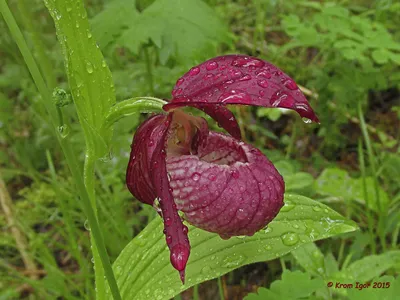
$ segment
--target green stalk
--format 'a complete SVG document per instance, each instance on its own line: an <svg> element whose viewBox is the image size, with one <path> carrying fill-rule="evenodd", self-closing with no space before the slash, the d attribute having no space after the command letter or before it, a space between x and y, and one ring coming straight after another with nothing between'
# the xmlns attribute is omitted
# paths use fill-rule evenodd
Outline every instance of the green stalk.
<svg viewBox="0 0 400 300"><path fill-rule="evenodd" d="M94 177L95 175L95 160L93 155L88 150L85 155L84 172L84 184L89 196L90 202L95 214L97 219L97 207L95 195ZM96 295L96 299L99 300L105 299L106 291L105 293L106 287L104 283L104 270L101 266L101 260L96 244L92 244L92 252L93 256L95 273ZM92 239L94 238L92 230L90 230L90 234Z"/></svg>
<svg viewBox="0 0 400 300"><path fill-rule="evenodd" d="M29 34L33 44L34 54L36 58L39 62L39 66L42 72L43 77L45 77L47 85L51 90L55 88L56 84L56 77L54 72L54 68L51 61L46 53L43 41L41 38L40 34L36 31L37 25L34 24L32 15L31 11L27 7L25 0L17 0L18 8L22 17L22 21L25 29Z"/></svg>
<svg viewBox="0 0 400 300"><path fill-rule="evenodd" d="M363 150L362 146L363 146L361 141L359 141L358 146L358 153L360 169L362 177L363 187L363 193L366 205L366 209L368 221L368 227L371 240L371 249L373 254L376 254L376 246L374 237L375 237L374 233L373 224L374 221L371 212L368 194L367 192L366 181L365 161L364 158Z"/></svg>
<svg viewBox="0 0 400 300"><path fill-rule="evenodd" d="M379 192L379 186L376 171L375 159L373 151L366 124L362 110L361 103L360 101L358 104L358 113L360 121L360 125L361 129L363 135L367 150L369 162L373 177L374 181L374 185L375 195L377 203L378 213L379 211L378 226L378 232L381 244L383 250L386 250L386 245L383 222L384 216L387 213L383 211L384 209L381 204Z"/></svg>
<svg viewBox="0 0 400 300"><path fill-rule="evenodd" d="M42 101L50 117L51 124L53 125L53 130L62 149L73 178L75 182L80 199L84 212L87 217L91 230L91 234L94 240L96 246L93 250L97 249L105 274L110 286L110 289L114 299L121 300L118 288L107 253L101 231L98 223L87 191L81 174L81 170L72 149L71 144L67 139L61 137L55 129L57 126L57 113L55 107L52 102L51 94L28 47L26 42L5 0L0 0L0 10L7 24L15 42L16 42L32 76L33 79L42 97Z"/></svg>
<svg viewBox="0 0 400 300"><path fill-rule="evenodd" d="M83 274L82 273L83 278L87 279L89 274L88 271L87 264L83 261L81 253L78 246L76 242L77 236L75 229L66 205L61 196L63 193L60 188L57 182L57 176L51 156L49 150L46 150L46 156L50 172L51 180L53 181L53 185L56 193L60 197L57 197L60 207L61 212L65 221L67 236L68 241L72 250L71 250L81 269ZM85 281L88 282L88 280Z"/></svg>
<svg viewBox="0 0 400 300"><path fill-rule="evenodd" d="M225 299L224 295L224 291L222 283L222 281L221 277L218 277L217 280L218 287L220 299L223 300Z"/></svg>

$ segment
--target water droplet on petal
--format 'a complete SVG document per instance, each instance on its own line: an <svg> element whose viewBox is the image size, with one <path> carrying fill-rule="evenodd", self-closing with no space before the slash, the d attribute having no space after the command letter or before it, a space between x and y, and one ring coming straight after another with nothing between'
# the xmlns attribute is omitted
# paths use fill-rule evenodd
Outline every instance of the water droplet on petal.
<svg viewBox="0 0 400 300"><path fill-rule="evenodd" d="M291 90L295 90L299 88L298 87L295 82L291 79L289 79L285 81L284 86Z"/></svg>
<svg viewBox="0 0 400 300"><path fill-rule="evenodd" d="M252 77L250 75L246 75L242 77L238 80L241 81L246 81L251 80Z"/></svg>
<svg viewBox="0 0 400 300"><path fill-rule="evenodd" d="M269 85L268 81L266 80L258 80L257 83L260 87L267 88Z"/></svg>
<svg viewBox="0 0 400 300"><path fill-rule="evenodd" d="M171 235L167 235L166 238L166 242L169 246L172 242L172 236Z"/></svg>
<svg viewBox="0 0 400 300"><path fill-rule="evenodd" d="M239 172L236 170L232 170L231 173L232 177L236 179L238 179L240 176Z"/></svg>
<svg viewBox="0 0 400 300"><path fill-rule="evenodd" d="M236 215L239 220L243 220L247 218L248 216L248 215L247 211L242 208L239 208L237 211Z"/></svg>
<svg viewBox="0 0 400 300"><path fill-rule="evenodd" d="M208 62L206 65L206 69L210 71L210 70L214 70L214 69L218 68L218 63L214 61L210 61L212 62Z"/></svg>
<svg viewBox="0 0 400 300"><path fill-rule="evenodd" d="M200 70L200 68L198 67L193 67L189 72L189 74L193 76L199 74Z"/></svg>
<svg viewBox="0 0 400 300"><path fill-rule="evenodd" d="M216 177L216 175L212 173L210 175L209 173L208 179L212 180L210 181L215 181Z"/></svg>
<svg viewBox="0 0 400 300"><path fill-rule="evenodd" d="M165 218L164 222L166 226L168 226L172 225L172 219L168 217L166 218Z"/></svg>
<svg viewBox="0 0 400 300"><path fill-rule="evenodd" d="M283 244L287 246L292 246L298 243L299 239L299 235L293 232L289 232L284 234L281 237Z"/></svg>
<svg viewBox="0 0 400 300"><path fill-rule="evenodd" d="M184 78L181 78L177 80L176 85L176 86L180 86L184 81Z"/></svg>
<svg viewBox="0 0 400 300"><path fill-rule="evenodd" d="M200 178L201 176L202 175L196 172L194 172L191 177L193 179L191 180L198 181Z"/></svg>
<svg viewBox="0 0 400 300"><path fill-rule="evenodd" d="M177 96L181 94L182 93L182 89L180 88L176 89L175 88L172 92L172 96L176 97Z"/></svg>

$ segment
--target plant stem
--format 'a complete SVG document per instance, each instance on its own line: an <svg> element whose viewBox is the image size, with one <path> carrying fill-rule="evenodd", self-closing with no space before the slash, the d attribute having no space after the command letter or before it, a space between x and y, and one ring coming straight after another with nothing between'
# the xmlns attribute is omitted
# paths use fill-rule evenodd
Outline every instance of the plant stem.
<svg viewBox="0 0 400 300"><path fill-rule="evenodd" d="M223 277L218 277L217 280L218 287L220 299L223 300L225 299L224 292L223 283L222 285L222 280L221 278Z"/></svg>
<svg viewBox="0 0 400 300"><path fill-rule="evenodd" d="M97 219L97 207L95 195L94 177L95 175L95 162L94 157L88 150L85 155L84 172L84 183L86 190L88 193L91 204ZM101 266L101 261L98 250L96 244L92 244L92 251L94 262L95 275L96 293L96 299L99 300L105 299L106 291L105 293L104 274L104 270ZM92 239L94 238L91 229L90 234Z"/></svg>
<svg viewBox="0 0 400 300"><path fill-rule="evenodd" d="M361 103L360 101L358 104L358 113L360 121L360 125L361 129L363 135L367 150L369 162L374 181L375 199L376 199L379 216L378 221L378 234L380 239L381 245L383 250L386 250L386 243L385 239L383 219L386 214L386 207L383 207L381 202L379 190L379 186L377 177L376 172L375 159L373 151L366 124L362 110Z"/></svg>
<svg viewBox="0 0 400 300"><path fill-rule="evenodd" d="M371 249L373 254L376 254L376 246L374 237L373 222L373 217L371 213L371 207L367 191L366 180L365 162L364 158L362 141L360 140L358 144L358 153L360 169L362 177L363 189L363 195L365 200L367 216L368 220L368 226L371 242Z"/></svg>
<svg viewBox="0 0 400 300"><path fill-rule="evenodd" d="M53 130L62 149L73 178L75 182L80 199L84 212L87 217L91 230L91 234L97 247L93 250L97 249L104 269L105 275L109 283L111 292L114 298L118 300L121 299L118 288L107 253L99 225L83 180L81 170L72 149L71 144L67 139L61 137L55 129L57 126L57 113L55 107L52 102L52 97L35 61L19 28L5 0L0 0L0 10L7 24L14 39L18 46L36 85L42 97L42 101L49 115Z"/></svg>

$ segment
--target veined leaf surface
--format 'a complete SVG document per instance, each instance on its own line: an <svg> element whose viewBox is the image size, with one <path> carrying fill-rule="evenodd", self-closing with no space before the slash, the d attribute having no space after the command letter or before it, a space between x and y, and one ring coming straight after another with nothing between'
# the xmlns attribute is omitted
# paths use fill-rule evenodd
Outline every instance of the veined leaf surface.
<svg viewBox="0 0 400 300"><path fill-rule="evenodd" d="M186 271L187 282L183 286L178 275L169 262L169 252L163 237L163 226L160 218L156 218L137 236L127 245L113 265L120 291L123 299L169 299L184 290L198 283L218 277L244 265L256 262L271 260L286 254L305 243L356 230L355 223L346 219L328 207L303 196L291 195L285 195L285 205L274 221L269 224L267 228L258 232L253 237L234 237L228 240L223 240L216 234L207 232L189 225L189 238L191 242L191 254Z"/></svg>
<svg viewBox="0 0 400 300"><path fill-rule="evenodd" d="M97 157L103 156L107 153L112 133L112 128L103 128L103 122L111 107L115 102L115 96L114 87L110 71L105 61L101 52L92 36L87 18L86 11L81 0L44 0L54 20L56 26L58 38L63 50L67 74L69 83L80 122L83 128L88 149Z"/></svg>

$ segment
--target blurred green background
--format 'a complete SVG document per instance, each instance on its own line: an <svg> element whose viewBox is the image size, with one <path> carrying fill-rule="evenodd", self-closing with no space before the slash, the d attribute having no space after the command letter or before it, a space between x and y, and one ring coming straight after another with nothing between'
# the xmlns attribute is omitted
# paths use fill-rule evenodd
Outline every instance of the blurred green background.
<svg viewBox="0 0 400 300"><path fill-rule="evenodd" d="M158 0L84 0L93 34L112 72L118 101L137 96L151 96L168 99L176 80L192 66L214 56L232 53L253 55L271 62L289 74L301 87L321 121L320 125L306 124L294 113L279 109L232 107L246 141L257 146L274 162L285 179L288 191L318 199L359 224L361 231L317 243L278 260L246 266L224 276L218 281L209 281L190 289L177 298L188 299L219 299L221 293L228 299L241 299L261 286L273 290L271 283L312 286L312 278L328 276L356 262L369 269L365 281L385 275L384 281L397 277L400 270L400 255L389 254L399 249L400 211L400 92L400 3L396 1L303 1L255 0L251 1L199 0L176 1ZM0 194L2 208L0 216L0 299L94 299L93 280L89 235L83 212L77 201L72 180L59 147L54 141L44 109L38 100L39 95L16 45L10 35L4 20L0 20ZM152 208L134 200L126 188L124 180L132 136L140 121L137 117L127 117L115 125L111 155L97 165L96 173L99 216L110 256L113 261L127 243L157 215ZM42 73L51 89L60 88L69 93L61 50L56 38L54 24L41 0L8 0L9 4L41 68ZM79 158L83 162L84 139L73 103L63 107L64 117L69 119L72 126L66 130ZM323 293L311 288L306 294L296 291L298 297L317 299L359 299L360 295L353 292L334 291ZM321 251L325 274L320 274L304 261L301 251L313 251L315 246ZM366 291L363 299L376 299L373 292ZM288 270L287 277L281 277L283 270Z"/></svg>

